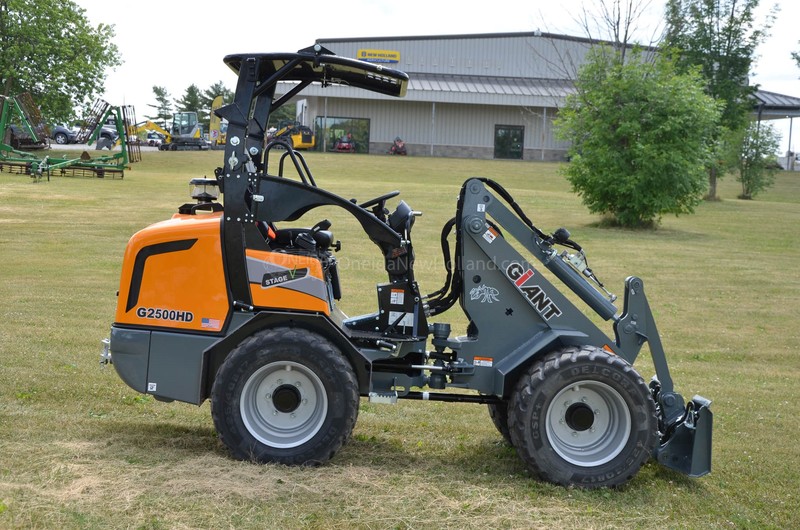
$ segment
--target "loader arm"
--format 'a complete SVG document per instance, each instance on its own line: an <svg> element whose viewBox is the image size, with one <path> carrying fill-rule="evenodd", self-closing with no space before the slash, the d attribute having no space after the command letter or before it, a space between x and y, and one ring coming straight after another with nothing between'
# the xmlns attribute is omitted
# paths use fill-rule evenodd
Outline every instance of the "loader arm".
<svg viewBox="0 0 800 530"><path fill-rule="evenodd" d="M473 179L464 184L457 217L457 242L459 261L451 288L459 290L459 301L470 322L470 337L448 341L467 361L485 358L488 343L494 352L495 379L477 372L455 380L488 394L507 395L520 373L541 354L557 347L589 344L612 352L632 365L644 344L648 343L656 374L650 386L658 413L662 439L654 454L661 463L691 476L699 476L710 472L712 415L709 401L699 395L686 405L682 396L675 392L664 349L640 278L633 276L626 279L623 313L618 315L613 296L602 289L602 283L589 281L591 276L580 272L571 262L572 256L555 248L560 242L579 248L573 241L546 234L532 223L501 186L487 179ZM602 319L613 322L615 340L611 339L531 264L538 262L548 270ZM510 243L515 239L534 259L526 258ZM483 262L480 274L467 273Z"/></svg>

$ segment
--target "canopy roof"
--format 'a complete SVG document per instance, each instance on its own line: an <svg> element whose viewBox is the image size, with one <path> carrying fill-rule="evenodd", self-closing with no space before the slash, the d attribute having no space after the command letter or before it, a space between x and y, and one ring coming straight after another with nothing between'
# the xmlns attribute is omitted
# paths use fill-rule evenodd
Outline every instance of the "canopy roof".
<svg viewBox="0 0 800 530"><path fill-rule="evenodd" d="M762 90L758 90L754 95L755 102L754 109L759 120L770 120L800 117L800 98Z"/></svg>

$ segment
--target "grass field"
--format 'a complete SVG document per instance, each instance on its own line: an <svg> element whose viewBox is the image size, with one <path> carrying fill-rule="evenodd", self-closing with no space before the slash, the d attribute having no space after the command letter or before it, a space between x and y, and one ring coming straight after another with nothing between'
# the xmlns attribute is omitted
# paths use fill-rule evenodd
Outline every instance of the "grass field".
<svg viewBox="0 0 800 530"><path fill-rule="evenodd" d="M797 526L800 474L794 405L800 401L799 343L800 175L781 173L775 187L753 201L736 200L739 188L730 176L721 182L721 202L701 204L695 215L665 218L657 232L599 228L552 164L309 153L307 158L318 182L338 193L363 200L398 188L411 206L424 212L414 229L418 277L425 293L439 288L443 279L438 231L453 214L459 186L468 176L489 176L507 187L539 227L548 232L565 225L586 250L596 274L619 296L625 276L636 273L645 280L678 391L688 398L697 393L715 401L713 473L691 480L650 462L625 488L590 492L547 485L528 475L513 449L503 444L482 405L402 402L395 406L362 403L353 438L329 464L317 469L260 466L232 460L216 438L208 406L161 403L128 389L112 369L99 366L100 339L107 336L113 314L123 251L128 237L145 225L169 217L188 197L188 179L212 174L223 154L153 152L118 181L59 178L36 183L21 175L0 174L0 528L134 528L138 529L343 528L789 528ZM377 251L351 220L324 211L306 224L328 215L340 240L345 312L355 314L374 309L374 283L383 280ZM437 319L453 322L455 332L463 332L464 318L453 310ZM636 364L646 380L653 374L645 353Z"/></svg>

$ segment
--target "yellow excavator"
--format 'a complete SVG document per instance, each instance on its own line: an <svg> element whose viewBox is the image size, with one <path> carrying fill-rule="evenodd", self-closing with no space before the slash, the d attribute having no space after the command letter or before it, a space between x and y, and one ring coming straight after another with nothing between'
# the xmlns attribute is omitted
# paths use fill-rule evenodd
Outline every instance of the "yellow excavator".
<svg viewBox="0 0 800 530"><path fill-rule="evenodd" d="M164 142L159 146L159 150L207 150L209 146L202 134L202 126L198 121L196 112L183 111L174 113L171 125L167 129L150 120L147 120L136 124L133 133L137 136L144 134L148 131L154 131L158 132L164 136Z"/></svg>

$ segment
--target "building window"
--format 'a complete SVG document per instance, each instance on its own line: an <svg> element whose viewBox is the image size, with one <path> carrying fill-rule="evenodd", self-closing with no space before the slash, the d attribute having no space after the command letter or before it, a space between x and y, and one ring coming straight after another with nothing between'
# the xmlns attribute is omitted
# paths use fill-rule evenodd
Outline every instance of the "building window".
<svg viewBox="0 0 800 530"><path fill-rule="evenodd" d="M524 127L520 126L500 125L495 125L494 146L494 159L523 159Z"/></svg>
<svg viewBox="0 0 800 530"><path fill-rule="evenodd" d="M369 153L370 131L370 120L358 118L327 117L318 116L315 121L315 128L319 135L317 143L317 149L329 152L338 151L365 153ZM351 148L351 141L355 146Z"/></svg>

